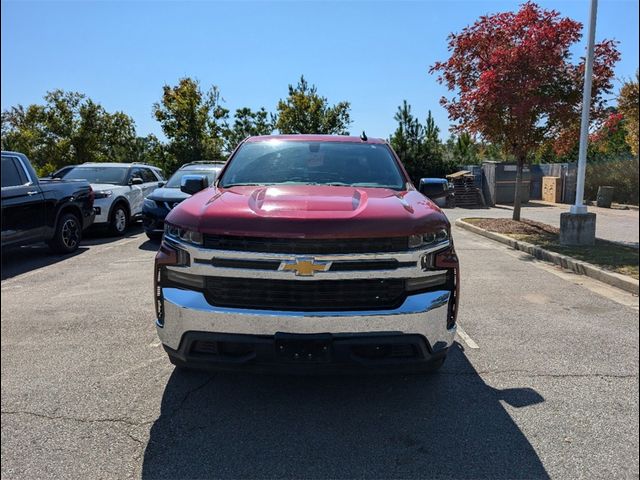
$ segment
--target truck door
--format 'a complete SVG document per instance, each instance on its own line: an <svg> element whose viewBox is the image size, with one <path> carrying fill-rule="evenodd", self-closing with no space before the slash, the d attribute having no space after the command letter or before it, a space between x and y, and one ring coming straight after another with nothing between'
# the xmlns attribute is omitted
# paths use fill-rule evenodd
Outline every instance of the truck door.
<svg viewBox="0 0 640 480"><path fill-rule="evenodd" d="M2 155L1 173L2 183L1 191L2 207L2 215L1 240L3 245L34 242L44 239L45 210L44 197L36 179L32 179L26 168L21 164L22 160L15 156L9 155Z"/></svg>

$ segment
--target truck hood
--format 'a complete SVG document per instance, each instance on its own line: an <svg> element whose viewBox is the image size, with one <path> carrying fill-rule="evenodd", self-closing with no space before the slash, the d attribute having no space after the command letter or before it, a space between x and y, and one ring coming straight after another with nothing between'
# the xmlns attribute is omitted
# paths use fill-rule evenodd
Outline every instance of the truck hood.
<svg viewBox="0 0 640 480"><path fill-rule="evenodd" d="M416 190L398 191L382 188L367 188L334 186L282 185L278 186L245 186L226 188L208 188L184 201L169 213L167 221L178 226L210 234L261 237L312 238L356 238L402 236L449 227L449 222L439 208Z"/></svg>

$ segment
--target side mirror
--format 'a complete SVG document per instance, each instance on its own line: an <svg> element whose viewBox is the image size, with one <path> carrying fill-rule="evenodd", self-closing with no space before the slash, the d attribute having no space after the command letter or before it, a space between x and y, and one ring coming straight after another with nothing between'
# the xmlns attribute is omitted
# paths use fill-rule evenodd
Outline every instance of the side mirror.
<svg viewBox="0 0 640 480"><path fill-rule="evenodd" d="M139 177L132 177L130 180L130 185L140 185L144 183L143 179Z"/></svg>
<svg viewBox="0 0 640 480"><path fill-rule="evenodd" d="M181 180L181 191L188 194L192 195L208 187L209 183L207 176L201 175L184 175Z"/></svg>
<svg viewBox="0 0 640 480"><path fill-rule="evenodd" d="M165 186L166 182L164 181L160 181L157 186L159 187L157 188L161 188Z"/></svg>
<svg viewBox="0 0 640 480"><path fill-rule="evenodd" d="M434 200L447 197L449 193L450 188L448 183L441 182L440 179L424 178L420 180L419 189L420 192L432 200Z"/></svg>

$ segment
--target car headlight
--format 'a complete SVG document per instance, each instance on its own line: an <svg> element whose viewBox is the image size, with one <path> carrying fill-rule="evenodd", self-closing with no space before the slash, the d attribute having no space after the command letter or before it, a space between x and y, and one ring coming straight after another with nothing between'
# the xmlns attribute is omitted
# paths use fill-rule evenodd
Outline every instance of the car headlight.
<svg viewBox="0 0 640 480"><path fill-rule="evenodd" d="M415 248L428 247L440 244L445 242L449 240L449 235L447 229L442 229L435 232L427 232L429 233L411 235L409 238L409 248Z"/></svg>
<svg viewBox="0 0 640 480"><path fill-rule="evenodd" d="M114 193L110 190L103 190L101 191L96 191L95 194L95 199L107 198L112 196L113 194Z"/></svg>
<svg viewBox="0 0 640 480"><path fill-rule="evenodd" d="M149 208L155 208L156 206L156 204L154 200L149 199L145 198L144 201L143 206Z"/></svg>
<svg viewBox="0 0 640 480"><path fill-rule="evenodd" d="M165 237L171 239L178 240L197 245L203 245L203 237L202 233L182 228L166 223L165 224L165 229L164 233Z"/></svg>

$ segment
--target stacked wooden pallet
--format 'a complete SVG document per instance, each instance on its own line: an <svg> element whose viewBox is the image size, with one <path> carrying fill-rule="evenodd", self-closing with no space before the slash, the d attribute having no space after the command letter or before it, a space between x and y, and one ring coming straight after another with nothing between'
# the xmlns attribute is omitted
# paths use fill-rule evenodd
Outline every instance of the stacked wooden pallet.
<svg viewBox="0 0 640 480"><path fill-rule="evenodd" d="M472 207L483 206L484 202L480 190L474 183L474 177L471 172L464 170L447 176L447 178L453 185L455 196L455 202L457 207Z"/></svg>

